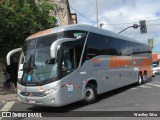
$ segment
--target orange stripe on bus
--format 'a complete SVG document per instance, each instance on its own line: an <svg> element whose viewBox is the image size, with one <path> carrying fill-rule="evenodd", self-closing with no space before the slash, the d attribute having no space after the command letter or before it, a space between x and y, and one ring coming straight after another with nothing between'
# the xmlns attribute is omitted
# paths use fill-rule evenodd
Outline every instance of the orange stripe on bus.
<svg viewBox="0 0 160 120"><path fill-rule="evenodd" d="M110 68L115 68L119 67L130 66L131 64L131 58L125 57L110 57Z"/></svg>
<svg viewBox="0 0 160 120"><path fill-rule="evenodd" d="M133 60L134 62L134 67L138 67L138 60L134 58Z"/></svg>
<svg viewBox="0 0 160 120"><path fill-rule="evenodd" d="M148 71L146 72L149 73L150 77L151 77L153 73L152 74L152 70L151 63L152 65L152 60L147 58L144 58L140 66L139 71L142 71L143 76L144 75L144 71Z"/></svg>
<svg viewBox="0 0 160 120"><path fill-rule="evenodd" d="M33 38L40 36L46 35L50 33L51 33L52 30L50 29L36 33L30 36Z"/></svg>

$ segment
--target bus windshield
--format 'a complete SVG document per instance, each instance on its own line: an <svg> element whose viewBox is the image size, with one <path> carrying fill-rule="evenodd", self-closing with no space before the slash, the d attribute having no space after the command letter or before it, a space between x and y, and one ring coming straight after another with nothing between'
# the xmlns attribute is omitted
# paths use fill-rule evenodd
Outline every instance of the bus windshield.
<svg viewBox="0 0 160 120"><path fill-rule="evenodd" d="M30 54L30 56L28 60L24 63L24 75L23 80L26 82L36 82L40 80L40 81L47 80L51 78L56 78L57 76L57 64L54 59L51 59L50 56L50 51L49 47L45 47L47 48L36 49L34 52L31 52L34 54Z"/></svg>
<svg viewBox="0 0 160 120"><path fill-rule="evenodd" d="M37 73L40 80L46 80L50 78L57 77L57 63L53 60L51 59L50 54L50 47L46 47L46 48L37 49L35 55L34 65L35 65L34 69L36 73Z"/></svg>
<svg viewBox="0 0 160 120"><path fill-rule="evenodd" d="M24 57L24 62L19 64L23 65L23 74L21 78L18 81L28 85L35 83L38 85L37 83L39 82L42 84L46 84L57 80L70 73L78 67L80 60L83 47L84 46L84 42L86 38L87 32L81 31L65 31L63 32L54 34L42 37L32 39L26 42L23 48L22 53ZM63 43L59 46L54 46L58 48L54 48L57 49L61 49L61 52L58 52L57 57L60 56L62 57L58 58L51 58L51 45L57 40L58 40L62 38L73 38L77 40L75 41L65 42Z"/></svg>
<svg viewBox="0 0 160 120"><path fill-rule="evenodd" d="M59 38L58 35L51 35L53 36L48 36L34 39L30 41L26 42L23 48L23 52L25 57L23 69L23 73L22 82L39 82L53 78L56 78L57 76L57 66L56 57L55 59L51 59L50 51L50 47L53 42Z"/></svg>

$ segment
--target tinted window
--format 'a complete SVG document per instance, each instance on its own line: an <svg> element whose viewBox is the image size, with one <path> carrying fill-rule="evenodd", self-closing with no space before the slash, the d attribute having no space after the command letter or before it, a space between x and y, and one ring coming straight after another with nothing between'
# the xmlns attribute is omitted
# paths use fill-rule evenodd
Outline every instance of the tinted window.
<svg viewBox="0 0 160 120"><path fill-rule="evenodd" d="M74 48L71 49L67 48L69 49L66 48L62 50L62 58L61 63L62 61L61 65L62 69L61 67L62 71L62 75L60 76L64 76L68 74L74 70L75 68L75 61Z"/></svg>
<svg viewBox="0 0 160 120"><path fill-rule="evenodd" d="M148 46L143 44L137 43L130 41L128 41L116 38L111 37L107 37L107 55L118 55L129 56L135 54L145 53L149 53L151 52L149 47Z"/></svg>
<svg viewBox="0 0 160 120"><path fill-rule="evenodd" d="M44 36L37 38L32 39L29 41L25 42L23 49L24 54L26 55L26 54L31 52L35 49L37 49L45 47L50 47L53 42L62 37L61 33L55 33L57 34L53 34L45 36Z"/></svg>
<svg viewBox="0 0 160 120"><path fill-rule="evenodd" d="M116 38L111 37L107 37L107 50L106 48L107 52L107 55L121 55L121 48L124 46L120 45L123 43L121 43L122 41ZM124 42L123 44L125 44Z"/></svg>
<svg viewBox="0 0 160 120"><path fill-rule="evenodd" d="M57 33L55 34L50 35L42 37L41 37L37 39L37 43L36 48L39 48L51 46L52 43L56 40L60 38L62 38L62 34L61 33Z"/></svg>
<svg viewBox="0 0 160 120"><path fill-rule="evenodd" d="M134 43L130 41L121 40L121 45L120 43L121 47L121 51L120 49L122 55L124 56L128 56L132 55L133 51L133 47Z"/></svg>
<svg viewBox="0 0 160 120"><path fill-rule="evenodd" d="M105 36L93 33L90 33L89 37L88 37L86 53L87 53L86 56L87 59L89 59L96 56L101 55L106 55L106 37Z"/></svg>
<svg viewBox="0 0 160 120"><path fill-rule="evenodd" d="M74 41L68 42L63 43L63 46L66 47L70 48L74 48L75 54L74 52L75 58L75 63L76 61L75 66L78 67L79 65L80 59L81 57L84 44L85 41L88 33L85 31L77 31L73 30L71 31L67 31L63 32L63 38L74 38L78 40Z"/></svg>
<svg viewBox="0 0 160 120"><path fill-rule="evenodd" d="M133 43L133 54L147 53L151 53L151 48L148 46L143 44L137 43Z"/></svg>
<svg viewBox="0 0 160 120"><path fill-rule="evenodd" d="M87 32L78 30L70 30L72 31L67 31L63 32L63 38L74 38L78 40L85 39L87 35Z"/></svg>

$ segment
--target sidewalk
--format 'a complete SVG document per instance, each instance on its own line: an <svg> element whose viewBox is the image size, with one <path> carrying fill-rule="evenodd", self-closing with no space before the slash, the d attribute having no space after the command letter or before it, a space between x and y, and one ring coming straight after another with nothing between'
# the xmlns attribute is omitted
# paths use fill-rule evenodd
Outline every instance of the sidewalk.
<svg viewBox="0 0 160 120"><path fill-rule="evenodd" d="M18 101L17 94L13 94L10 90L6 89L5 90L1 84L0 85L0 101L6 101L4 102L9 101Z"/></svg>

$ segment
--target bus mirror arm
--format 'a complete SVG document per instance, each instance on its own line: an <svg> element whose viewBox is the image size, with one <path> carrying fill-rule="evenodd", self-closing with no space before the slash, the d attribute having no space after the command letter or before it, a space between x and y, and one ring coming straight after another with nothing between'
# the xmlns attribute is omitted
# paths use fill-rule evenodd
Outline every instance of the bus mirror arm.
<svg viewBox="0 0 160 120"><path fill-rule="evenodd" d="M13 54L22 50L22 48L16 48L18 49L14 49L9 52L6 57L7 66L8 65L10 65L10 58Z"/></svg>

